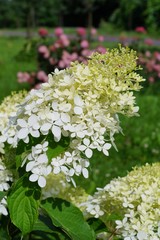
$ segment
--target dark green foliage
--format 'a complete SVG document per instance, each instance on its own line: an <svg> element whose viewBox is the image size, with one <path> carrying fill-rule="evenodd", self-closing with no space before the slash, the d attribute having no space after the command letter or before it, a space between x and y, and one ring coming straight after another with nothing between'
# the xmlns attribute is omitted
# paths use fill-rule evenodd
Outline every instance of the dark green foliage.
<svg viewBox="0 0 160 240"><path fill-rule="evenodd" d="M42 201L41 207L45 210L51 219L53 224L57 227L59 227L63 229L63 230L71 239L76 240L94 240L95 236L93 231L85 221L81 212L79 209L70 203L64 200L56 198L55 199L51 198L45 199L47 200Z"/></svg>

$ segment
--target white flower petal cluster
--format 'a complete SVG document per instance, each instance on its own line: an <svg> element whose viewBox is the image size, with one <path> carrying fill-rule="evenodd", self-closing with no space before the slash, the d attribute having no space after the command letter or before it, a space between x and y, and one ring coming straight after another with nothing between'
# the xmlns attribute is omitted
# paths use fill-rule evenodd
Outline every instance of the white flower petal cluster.
<svg viewBox="0 0 160 240"><path fill-rule="evenodd" d="M0 191L3 192L7 191L10 187L9 182L12 182L13 181L11 172L8 170L6 168L4 164L4 159L0 158ZM6 207L7 206L6 197L4 197L0 202L0 214L7 215L8 213Z"/></svg>
<svg viewBox="0 0 160 240"><path fill-rule="evenodd" d="M73 63L70 68L60 71L56 69L53 75L49 75L49 79L47 83L42 84L40 89L31 91L19 108L14 122L10 122L10 126L4 135L4 139L14 147L17 147L20 141L30 145L33 139L39 139L38 144L42 144L44 140L51 148L48 136L52 136L52 140L56 143L60 142L65 138L69 139L68 148L64 152L50 158L49 155L49 149L40 153L34 153L37 146L33 146L25 162L26 166L26 171L31 171L30 181L38 181L39 186L44 187L46 183L45 178L51 171L55 174L63 173L68 181L73 181L74 174L78 176L81 174L87 179L88 173L89 162L86 158L91 158L95 149L102 152L107 156L109 155L108 151L114 143L114 134L121 131L118 118L119 113L130 116L137 115L138 108L134 106L135 104L135 98L132 91L141 89L139 83L144 79L134 72L137 70L136 61L136 55L134 51L130 51L127 47L113 50L102 55L97 53L93 54L86 65L83 63ZM16 130L11 138L9 133L13 125Z"/></svg>
<svg viewBox="0 0 160 240"><path fill-rule="evenodd" d="M160 239L160 163L155 163L152 165L148 164L142 167L136 168L132 171L125 177L119 178L113 180L102 189L98 189L98 190L93 197L90 196L86 205L86 211L92 215L96 217L100 216L103 211L103 220L105 220L105 216L114 213L121 216L122 220L115 220L117 232L125 240L156 240ZM98 216L96 210L96 209L98 209Z"/></svg>
<svg viewBox="0 0 160 240"><path fill-rule="evenodd" d="M3 142L7 140L9 144L13 142L12 139L15 135L15 130L16 126L12 125L12 127L10 124L9 130L8 128L6 133L6 129L10 120L12 123L12 119L16 116L16 111L17 113L18 106L24 99L24 98L27 94L27 92L25 91L21 91L17 92L12 92L12 94L11 95L6 97L0 105L0 153L4 154L4 144Z"/></svg>
<svg viewBox="0 0 160 240"><path fill-rule="evenodd" d="M6 209L7 205L6 197L4 197L0 202L0 214L7 216L8 214L7 207Z"/></svg>

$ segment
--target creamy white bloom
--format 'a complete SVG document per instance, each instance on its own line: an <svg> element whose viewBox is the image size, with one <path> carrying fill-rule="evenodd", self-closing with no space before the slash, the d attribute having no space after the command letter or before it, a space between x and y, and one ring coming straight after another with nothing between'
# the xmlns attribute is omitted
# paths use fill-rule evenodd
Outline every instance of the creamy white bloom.
<svg viewBox="0 0 160 240"><path fill-rule="evenodd" d="M136 56L135 52L126 48L122 48L109 51L102 55L95 53L89 59L87 65L82 63L73 63L70 68L60 71L57 68L54 73L49 75L48 82L41 85L41 89L30 91L23 102L19 106L17 112L14 116L14 121L10 121L9 124L3 133L3 141L11 144L13 148L17 147L22 142L27 143L27 150L22 155L22 162L21 167L25 167L26 171L30 173L30 181L37 181L40 186L45 186L45 179L51 170L54 174L59 174L63 173L68 181L73 181L74 175L78 176L81 174L87 179L89 175L88 169L89 165L87 158L92 158L94 148L101 151L107 156L110 155L108 151L112 145L115 147L114 140L114 134L121 132L118 114L130 116L137 115L135 107L135 98L132 92L140 89L140 82L145 80L134 71L137 70ZM66 140L67 144L63 144ZM66 155L70 152L70 156Z"/></svg>

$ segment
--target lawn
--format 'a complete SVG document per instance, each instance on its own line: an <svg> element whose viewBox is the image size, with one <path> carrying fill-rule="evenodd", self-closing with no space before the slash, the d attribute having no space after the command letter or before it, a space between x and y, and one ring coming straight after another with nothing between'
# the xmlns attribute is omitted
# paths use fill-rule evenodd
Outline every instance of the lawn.
<svg viewBox="0 0 160 240"><path fill-rule="evenodd" d="M10 94L11 91L15 91L23 88L23 86L18 83L17 80L17 72L19 71L34 70L35 68L35 62L33 61L24 62L18 61L15 60L15 57L22 47L26 41L25 39L21 38L3 38L5 37L1 38L0 39L0 88L1 92L0 97L0 102L6 95Z"/></svg>
<svg viewBox="0 0 160 240"><path fill-rule="evenodd" d="M120 118L122 128L123 128L124 135L120 134L116 136L115 141L118 149L118 153L114 148L111 149L109 158L98 152L95 152L91 162L90 173L91 178L89 180L77 179L86 189L89 192L93 192L96 186L101 188L113 178L119 176L124 176L127 172L131 170L133 166L140 165L150 162L160 161L159 153L160 153L159 147L160 143L160 109L159 107L160 95L146 94L141 94L140 91L137 95L137 103L140 108L140 116L131 118ZM33 58L31 61L17 61L15 57L21 49L26 40L22 38L0 38L0 90L1 90L0 101L12 91L18 90L24 88L24 85L20 85L17 81L16 75L18 71L24 71L33 70L37 67Z"/></svg>

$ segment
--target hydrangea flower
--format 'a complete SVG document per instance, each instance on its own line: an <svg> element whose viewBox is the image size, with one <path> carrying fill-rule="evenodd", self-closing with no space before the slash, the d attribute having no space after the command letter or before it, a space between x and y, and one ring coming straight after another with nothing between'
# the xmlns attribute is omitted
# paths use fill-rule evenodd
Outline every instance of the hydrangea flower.
<svg viewBox="0 0 160 240"><path fill-rule="evenodd" d="M107 223L107 219L108 215L115 214L121 218L115 221L115 227L117 234L121 237L126 240L156 240L160 239L160 163L158 162L151 165L147 164L144 166L138 168L134 168L126 177L118 178L113 180L102 189L98 189L98 190L94 195L89 197L86 203L86 210L90 215L95 217L100 216L103 211L103 220Z"/></svg>
<svg viewBox="0 0 160 240"><path fill-rule="evenodd" d="M3 157L0 157L0 191L3 192L7 191L10 187L9 181L10 182L14 181L13 180L12 174L7 168L6 170L5 162ZM7 200L6 202L7 197L6 196L0 200L0 214L7 215L8 215L8 212L6 208L7 204Z"/></svg>
<svg viewBox="0 0 160 240"><path fill-rule="evenodd" d="M6 134L5 130L7 127L10 121L16 116L17 108L17 107L22 101L26 95L26 91L21 91L17 93L15 92L14 92L9 96L6 97L0 105L0 191L5 192L9 190L10 186L10 184L13 180L13 175L11 171L7 168L5 164L6 164L4 154L5 156L5 145L3 141L5 141L6 139L5 134ZM0 214L7 215L8 215L8 212L6 207L7 205L7 197L5 196L0 202ZM8 128L7 134L7 141L12 142L11 140L15 134L15 126L11 126L9 130Z"/></svg>
<svg viewBox="0 0 160 240"><path fill-rule="evenodd" d="M3 137L13 148L18 147L20 143L25 142L31 148L23 151L21 167L25 167L26 171L30 173L29 181L38 181L39 186L44 187L46 183L45 178L52 172L55 174L63 173L68 181L73 181L74 175L78 176L81 174L87 179L88 173L89 162L87 158L92 158L94 148L101 151L107 156L110 155L108 151L114 143L114 134L121 132L121 128L119 124L118 114L129 116L137 115L138 108L135 104L135 98L132 91L137 91L141 88L140 83L145 80L135 71L138 69L136 61L137 60L136 53L132 50L121 47L110 51L102 55L98 53L94 53L88 60L87 64L75 62L71 64L71 67L60 71L57 68L54 73L48 76L48 82L42 84L40 89L30 91L24 101L19 107L16 116L3 133ZM14 125L14 133L11 138L9 133L12 129ZM41 154L44 156L45 161L39 161ZM36 152L39 147L43 152ZM45 143L47 147L41 147ZM67 156L68 152L70 155L69 159ZM67 143L63 145L66 140Z"/></svg>

